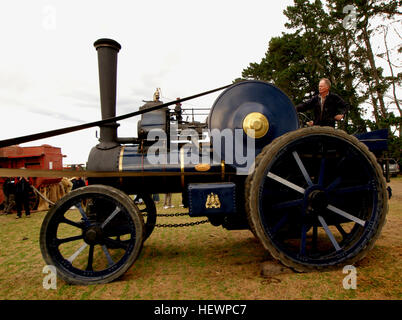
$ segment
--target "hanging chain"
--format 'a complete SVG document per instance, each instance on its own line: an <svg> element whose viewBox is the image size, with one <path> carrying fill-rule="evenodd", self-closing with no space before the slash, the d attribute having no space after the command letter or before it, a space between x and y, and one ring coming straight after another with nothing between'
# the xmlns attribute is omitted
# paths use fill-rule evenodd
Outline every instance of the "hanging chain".
<svg viewBox="0 0 402 320"><path fill-rule="evenodd" d="M193 222L184 223L174 224L156 224L155 227L164 228L172 228L185 227L198 225L207 223L210 221L207 219L205 220ZM162 214L157 214L158 217L170 217L187 216L188 214L188 212L184 212L186 213L182 213ZM144 218L145 217L148 215L147 213L143 212L142 214Z"/></svg>
<svg viewBox="0 0 402 320"><path fill-rule="evenodd" d="M205 220L194 222L185 223L175 224L156 224L155 227L157 227L164 228L162 227L170 228L185 227L198 225L203 224L209 222L208 218L207 220Z"/></svg>
<svg viewBox="0 0 402 320"><path fill-rule="evenodd" d="M188 215L188 212L184 212L186 213L180 213L164 214L157 214L158 217L169 217L180 216L184 216ZM147 215L147 213L143 213L143 217L146 217Z"/></svg>

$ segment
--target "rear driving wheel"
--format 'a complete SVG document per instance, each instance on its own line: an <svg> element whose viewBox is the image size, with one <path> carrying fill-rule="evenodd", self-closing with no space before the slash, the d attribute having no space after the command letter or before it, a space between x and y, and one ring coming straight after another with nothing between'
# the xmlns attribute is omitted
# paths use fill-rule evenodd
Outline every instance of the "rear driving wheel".
<svg viewBox="0 0 402 320"><path fill-rule="evenodd" d="M305 271L340 265L351 264L363 258L378 237L385 222L385 217L388 209L386 185L381 170L373 154L358 140L342 131L327 127L311 127L291 132L276 139L261 152L256 159L254 172L246 179L246 204L248 219L257 236L267 250L277 259L286 265L300 271Z"/></svg>

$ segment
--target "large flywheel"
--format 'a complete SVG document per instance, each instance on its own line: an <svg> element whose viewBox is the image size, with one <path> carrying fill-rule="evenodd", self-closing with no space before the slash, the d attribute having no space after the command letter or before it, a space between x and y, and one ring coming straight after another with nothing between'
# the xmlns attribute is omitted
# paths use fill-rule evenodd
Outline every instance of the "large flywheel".
<svg viewBox="0 0 402 320"><path fill-rule="evenodd" d="M208 127L211 131L216 130L225 136L228 131L234 132L237 128L239 135L234 137L234 144L232 149L223 146L228 143L223 139L211 139L214 151L224 161L229 164L228 158L233 157L233 153L241 152L245 153L251 150L246 150L249 145L249 140L252 139L255 145L251 146L256 155L267 145L276 138L290 131L296 130L299 126L297 113L293 104L286 94L277 87L269 83L254 80L252 81L245 81L237 83L225 90L215 101L210 111L208 118ZM234 158L234 167L242 166ZM254 130L254 135L247 134L250 129Z"/></svg>
<svg viewBox="0 0 402 320"><path fill-rule="evenodd" d="M40 245L42 254L46 263L56 267L59 276L69 283L78 284L94 284L105 283L115 280L128 270L137 258L143 245L144 229L144 222L140 211L129 196L119 190L109 186L93 185L75 190L70 193L57 202L55 206L50 209L43 222L40 234Z"/></svg>
<svg viewBox="0 0 402 320"><path fill-rule="evenodd" d="M281 136L264 149L256 159L254 172L248 176L246 183L246 207L250 226L266 249L277 259L298 271L303 271L341 265L351 264L361 259L374 244L385 222L385 217L388 209L386 184L379 166L374 155L358 140L342 131L327 127L314 127L300 129Z"/></svg>

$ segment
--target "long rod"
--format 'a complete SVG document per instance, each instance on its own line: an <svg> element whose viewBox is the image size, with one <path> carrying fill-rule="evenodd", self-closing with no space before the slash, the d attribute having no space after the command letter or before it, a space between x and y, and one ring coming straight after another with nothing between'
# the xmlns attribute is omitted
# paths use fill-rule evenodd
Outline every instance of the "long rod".
<svg viewBox="0 0 402 320"><path fill-rule="evenodd" d="M175 100L143 110L133 112L123 115L102 120L74 126L53 130L43 132L19 137L9 139L1 140L0 143L0 148L19 144L37 140L51 137L73 132L97 126L100 126L111 122L118 121L132 117L152 111L175 104L193 99L225 89L231 86L232 84L214 89L207 91L194 95L180 99Z"/></svg>
<svg viewBox="0 0 402 320"><path fill-rule="evenodd" d="M128 177L162 176L164 177L171 176L193 176L198 175L202 176L217 175L221 175L221 172L197 172L199 171L191 172L159 172L147 171L143 172L137 171L122 171L124 172L116 171L89 171L81 170L77 171L69 170L55 170L33 169L18 169L0 168L0 177L51 177L53 178L66 177L70 178L79 176L84 177L95 178ZM226 175L234 175L236 172L225 172Z"/></svg>

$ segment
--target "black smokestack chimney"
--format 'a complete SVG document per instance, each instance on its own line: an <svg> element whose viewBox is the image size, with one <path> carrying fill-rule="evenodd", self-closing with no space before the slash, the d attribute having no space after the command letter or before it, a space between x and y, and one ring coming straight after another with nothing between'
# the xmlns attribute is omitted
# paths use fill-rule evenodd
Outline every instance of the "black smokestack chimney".
<svg viewBox="0 0 402 320"><path fill-rule="evenodd" d="M118 53L121 48L120 44L114 40L110 39L99 39L94 44L97 51L98 57L99 79L101 108L102 120L116 116L116 93L117 71L117 57ZM117 141L117 127L120 125L115 122L113 122L100 126L100 144L96 145L98 149L110 149L120 145Z"/></svg>

